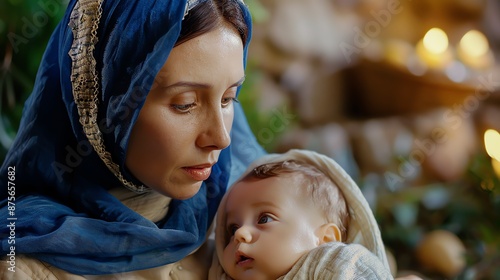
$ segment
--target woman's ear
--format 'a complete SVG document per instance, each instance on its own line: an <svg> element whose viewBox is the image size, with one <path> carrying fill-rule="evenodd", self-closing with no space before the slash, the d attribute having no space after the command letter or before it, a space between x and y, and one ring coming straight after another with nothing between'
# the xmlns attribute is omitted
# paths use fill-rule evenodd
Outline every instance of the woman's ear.
<svg viewBox="0 0 500 280"><path fill-rule="evenodd" d="M337 241L338 242L342 240L341 235L340 229L339 228L336 224L332 223L327 223L319 227L316 231L316 235L318 238L319 243L318 246L325 243Z"/></svg>

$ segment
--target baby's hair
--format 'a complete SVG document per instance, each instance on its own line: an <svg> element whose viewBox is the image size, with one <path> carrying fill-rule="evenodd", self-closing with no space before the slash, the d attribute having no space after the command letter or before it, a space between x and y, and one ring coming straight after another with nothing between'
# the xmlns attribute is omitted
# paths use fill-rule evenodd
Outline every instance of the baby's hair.
<svg viewBox="0 0 500 280"><path fill-rule="evenodd" d="M248 174L241 179L241 181L250 181L254 179L264 179L278 176L286 174L294 174L301 175L304 188L300 188L310 197L313 204L317 206L329 223L334 223L340 228L342 239L344 242L347 235L347 230L350 219L346 201L342 192L333 181L316 167L308 163L292 160L285 161L269 163L261 165L255 168Z"/></svg>

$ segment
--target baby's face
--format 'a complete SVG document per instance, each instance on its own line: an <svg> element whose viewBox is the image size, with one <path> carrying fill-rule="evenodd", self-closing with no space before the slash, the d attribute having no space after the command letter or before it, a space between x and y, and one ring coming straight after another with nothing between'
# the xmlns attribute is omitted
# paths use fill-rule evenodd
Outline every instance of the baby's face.
<svg viewBox="0 0 500 280"><path fill-rule="evenodd" d="M225 210L227 214L225 226L228 238L221 262L226 273L234 279L270 279L274 280L288 272L294 264L301 256L319 245L320 241L315 232L324 222L318 210L314 209L298 188L299 181L290 176L286 177L282 176L247 182L240 182L233 186L228 196Z"/></svg>

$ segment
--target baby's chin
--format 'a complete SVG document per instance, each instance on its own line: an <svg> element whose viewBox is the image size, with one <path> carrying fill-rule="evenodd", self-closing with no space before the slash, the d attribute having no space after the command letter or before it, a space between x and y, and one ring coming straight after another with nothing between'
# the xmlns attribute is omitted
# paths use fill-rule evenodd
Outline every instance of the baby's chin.
<svg viewBox="0 0 500 280"><path fill-rule="evenodd" d="M258 269L253 268L244 271L235 275L228 275L234 280L275 280L282 276L284 274L274 273L265 273L261 271Z"/></svg>

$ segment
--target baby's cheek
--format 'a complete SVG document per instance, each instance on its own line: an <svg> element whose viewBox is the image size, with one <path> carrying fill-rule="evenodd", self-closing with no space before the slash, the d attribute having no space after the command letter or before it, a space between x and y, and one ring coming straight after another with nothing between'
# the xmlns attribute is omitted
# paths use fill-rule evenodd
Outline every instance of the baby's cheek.
<svg viewBox="0 0 500 280"><path fill-rule="evenodd" d="M223 251L223 259L221 263L221 264L225 270L228 265L229 267L229 264L233 263L233 259L235 254L233 249L230 243L228 244L227 244Z"/></svg>

